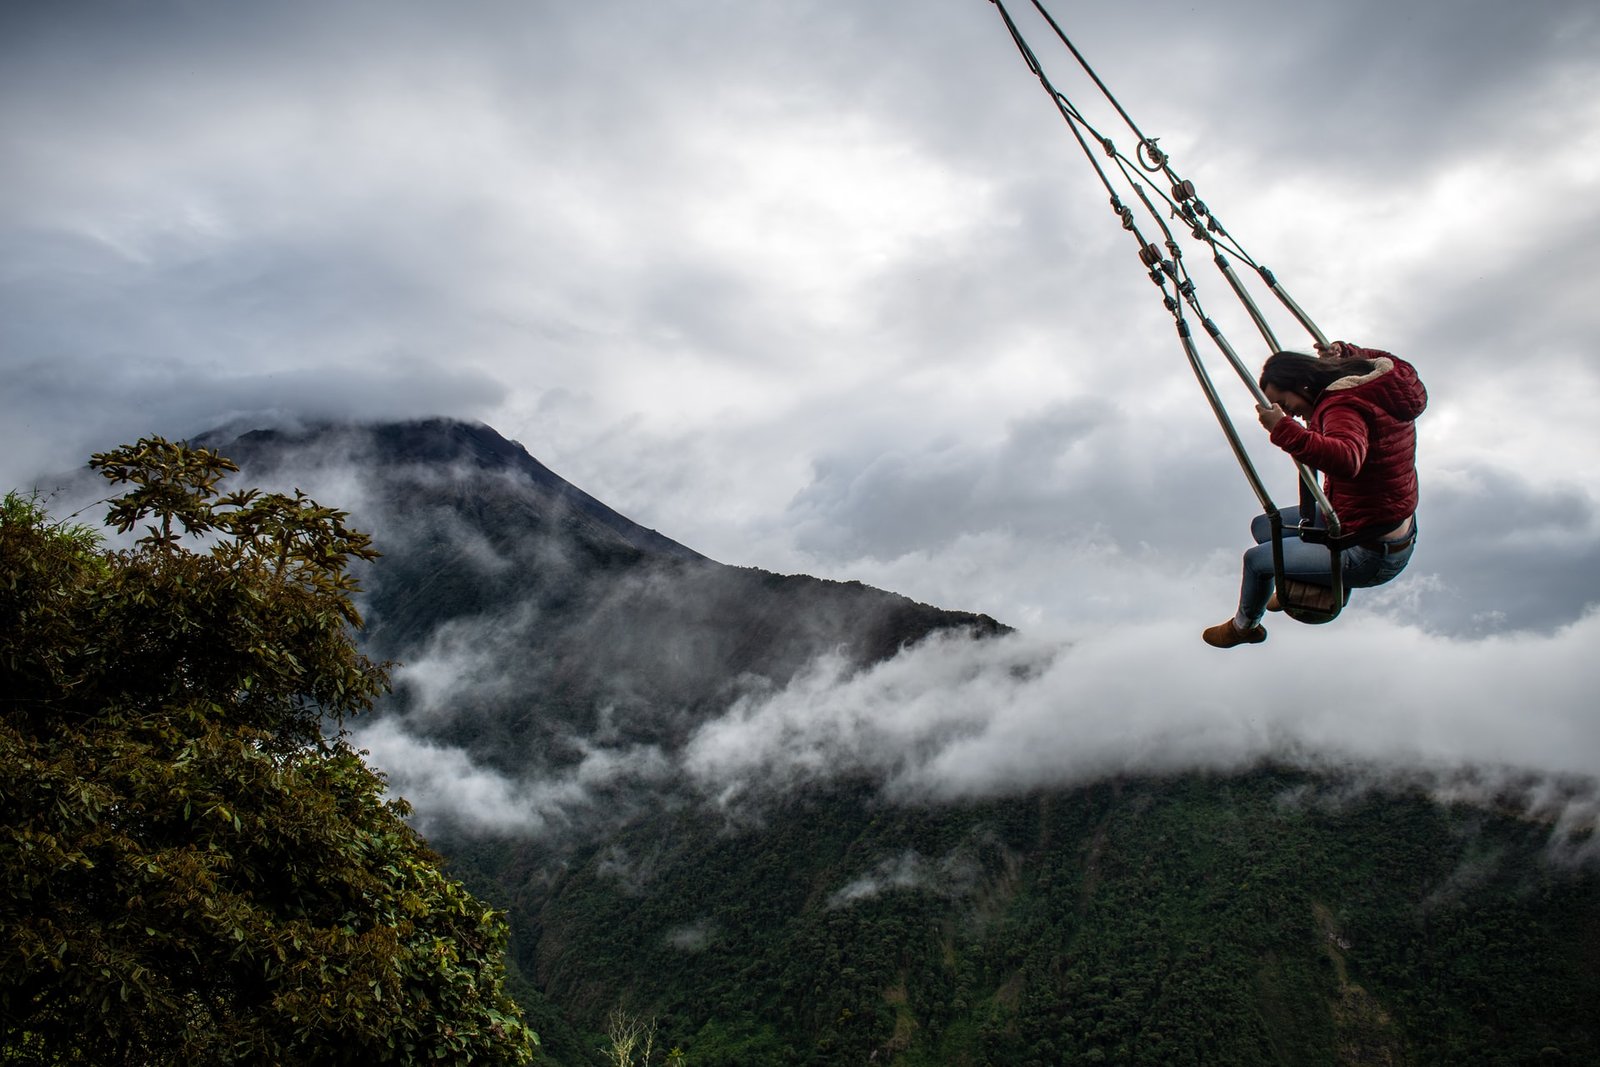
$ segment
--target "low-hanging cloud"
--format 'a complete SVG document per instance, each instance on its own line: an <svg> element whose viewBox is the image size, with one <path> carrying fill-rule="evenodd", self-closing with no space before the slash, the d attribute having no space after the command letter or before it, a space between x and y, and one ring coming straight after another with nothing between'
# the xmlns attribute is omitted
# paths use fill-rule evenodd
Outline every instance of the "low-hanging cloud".
<svg viewBox="0 0 1600 1067"><path fill-rule="evenodd" d="M970 895L981 883L982 870L975 856L964 846L938 858L928 858L913 848L880 860L870 870L855 877L829 895L827 903L830 908L848 907L894 891L913 891L953 898Z"/></svg>
<svg viewBox="0 0 1600 1067"><path fill-rule="evenodd" d="M1553 853L1577 863L1597 858L1593 834L1600 811L1600 719L1591 711L1600 673L1591 651L1600 637L1600 612L1547 636L1522 634L1465 642L1444 639L1370 615L1343 630L1278 627L1277 644L1222 654L1163 623L1071 638L935 636L870 669L852 670L840 656L824 656L775 693L742 696L675 750L591 746L580 765L525 781L475 763L460 749L414 739L397 716L357 735L423 817L477 833L553 833L596 815L625 783L656 791L673 788L740 820L806 788L870 776L892 803L938 805L1079 786L1114 777L1240 772L1267 762L1329 773L1349 789L1420 789L1445 801L1511 807L1550 825ZM964 860L955 854L938 860L906 855L857 876L833 892L838 907L897 887L959 892Z"/></svg>
<svg viewBox="0 0 1600 1067"><path fill-rule="evenodd" d="M686 953L698 953L711 946L720 937L720 930L714 919L709 917L669 930L664 939L668 945Z"/></svg>
<svg viewBox="0 0 1600 1067"><path fill-rule="evenodd" d="M1078 784L1113 775L1239 770L1269 758L1325 766L1368 764L1397 769L1501 765L1588 777L1600 766L1600 719L1591 712L1600 670L1592 660L1600 614L1592 614L1550 638L1510 636L1469 643L1443 640L1375 618L1322 640L1285 631L1283 655L1256 649L1224 656L1169 624L1130 626L1068 644L1015 636L988 643L939 637L869 671L846 675L837 662L823 661L770 700L743 700L698 732L685 750L685 769L726 803L773 787L859 771L879 775L892 795L908 799L981 797Z"/></svg>
<svg viewBox="0 0 1600 1067"><path fill-rule="evenodd" d="M589 749L580 762L552 776L520 779L480 764L461 748L424 740L407 731L401 718L393 716L352 732L352 741L369 754L371 764L387 776L390 791L413 805L420 830L445 829L473 835L552 835L593 818L606 791L623 782L656 783L665 780L671 766L659 750L650 746Z"/></svg>

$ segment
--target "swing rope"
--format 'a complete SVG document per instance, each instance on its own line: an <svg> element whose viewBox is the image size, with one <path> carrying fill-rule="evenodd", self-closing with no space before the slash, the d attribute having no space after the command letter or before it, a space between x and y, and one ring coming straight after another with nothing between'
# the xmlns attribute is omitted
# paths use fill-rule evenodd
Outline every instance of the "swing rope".
<svg viewBox="0 0 1600 1067"><path fill-rule="evenodd" d="M1003 1L992 0L1026 65L1052 99L1108 195L1111 208L1139 244L1139 257L1173 319L1185 356L1242 471L1270 520L1279 590L1284 589L1281 515L1253 464L1196 347L1184 306L1188 306L1259 405L1269 404L1259 384L1215 322L1204 311L1169 218L1181 220L1191 237L1207 245L1217 268L1254 323L1271 352L1281 349L1268 321L1224 253L1230 253L1254 269L1268 289L1321 346L1328 344L1325 335L1266 267L1256 262L1197 195L1194 184L1177 173L1168 154L1144 133L1039 0L1030 2L1138 140L1133 160L1088 121L1070 98L1055 86ZM1331 610L1284 603L1290 614L1306 622L1324 622L1336 616L1345 596L1340 559L1345 534L1314 470L1296 461L1303 515L1308 517L1313 506L1322 514L1327 529L1319 530L1303 516L1299 534L1307 541L1327 541L1331 555L1333 590ZM1106 167L1090 146L1091 139L1102 150L1162 234L1164 247L1147 239L1132 208L1125 204ZM1152 196L1139 172L1163 175L1170 184L1171 195L1157 188Z"/></svg>
<svg viewBox="0 0 1600 1067"><path fill-rule="evenodd" d="M1232 236L1197 195L1194 183L1182 177L1173 168L1170 155L1158 147L1158 139L1145 134L1040 0L1031 0L1032 5L1137 138L1138 164L1146 171L1163 174L1171 184L1171 197L1158 193L1175 215L1189 223L1193 237L1210 245L1218 258L1218 266L1229 279L1231 286L1250 312L1270 348L1277 350L1279 346L1264 318L1221 254L1226 249L1255 269L1272 292L1319 343L1326 345L1327 339L1313 321L1283 288L1269 269L1256 262ZM991 0L1000 8L1015 41L1021 37L1000 0ZM1101 138L1106 150L1125 160L1114 148L1109 138ZM1042 78L1042 67L1034 56L1029 63ZM1024 42L1018 43L1031 55Z"/></svg>

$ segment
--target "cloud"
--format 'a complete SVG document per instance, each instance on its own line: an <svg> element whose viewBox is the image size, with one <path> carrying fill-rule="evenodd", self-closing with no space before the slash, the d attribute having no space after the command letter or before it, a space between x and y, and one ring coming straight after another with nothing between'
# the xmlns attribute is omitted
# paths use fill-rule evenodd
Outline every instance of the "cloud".
<svg viewBox="0 0 1600 1067"><path fill-rule="evenodd" d="M719 938L720 930L715 920L708 917L686 925L670 929L665 937L666 943L672 947L687 953L697 953L705 950Z"/></svg>
<svg viewBox="0 0 1600 1067"><path fill-rule="evenodd" d="M463 708L506 698L516 690L516 676L507 666L515 661L517 648L534 614L530 607L511 615L449 619L428 635L427 645L394 668L392 676L396 690L402 692L414 728L430 722L460 717Z"/></svg>
<svg viewBox="0 0 1600 1067"><path fill-rule="evenodd" d="M1590 649L1600 630L1600 612L1553 634L1447 640L1373 617L1345 629L1281 626L1267 645L1229 657L1164 624L1049 641L1019 635L988 640L938 635L882 664L857 672L835 657L823 657L781 690L744 696L699 727L681 748L585 746L582 761L563 770L491 771L458 748L418 739L396 715L355 735L428 825L474 834L525 834L545 838L626 816L625 790L712 806L739 824L758 822L765 807L810 787L867 777L894 803L943 805L1071 788L1113 777L1235 773L1269 762L1329 776L1282 801L1336 806L1367 790L1420 790L1450 804L1507 809L1549 825L1553 861L1585 864L1598 857L1593 835L1600 817L1600 728L1591 711L1599 677ZM852 876L832 892L830 906L844 907L896 889L961 896L976 883L982 842L970 842L937 859L909 851ZM639 892L648 884L656 858L614 852L602 860L607 871Z"/></svg>
<svg viewBox="0 0 1600 1067"><path fill-rule="evenodd" d="M1589 781L1587 802L1593 807L1594 769L1600 765L1600 726L1590 711L1599 675L1589 650L1600 631L1600 613L1593 613L1552 637L1516 636L1465 642L1440 639L1374 618L1340 632L1288 627L1249 661L1220 654L1167 624L1119 629L1061 644L1020 637L984 642L937 638L871 670L851 675L827 660L768 700L747 698L699 730L684 751L685 770L724 805L855 772L884 780L888 794L912 801L1015 795L1034 789L1070 787L1112 776L1238 771L1267 760L1327 769L1358 765L1402 773L1503 767Z"/></svg>
<svg viewBox="0 0 1600 1067"><path fill-rule="evenodd" d="M1591 492L1575 484L1536 485L1512 471L1477 465L1437 474L1431 482L1425 516L1428 535L1419 568L1436 580L1406 617L1446 633L1466 635L1517 629L1549 630L1568 624L1600 604L1600 508Z"/></svg>
<svg viewBox="0 0 1600 1067"><path fill-rule="evenodd" d="M978 860L967 847L961 847L936 860L928 859L913 849L879 860L869 872L856 877L829 895L826 905L831 908L847 907L893 891L916 891L954 898L968 896L977 889L982 873Z"/></svg>
<svg viewBox="0 0 1600 1067"><path fill-rule="evenodd" d="M1224 448L1184 449L1181 430L1172 440L1171 456L1130 455L1123 451L1132 414L1116 404L1083 398L1056 402L1005 425L1003 438L981 446L957 440L933 441L922 449L897 448L869 454L827 456L817 462L812 482L795 497L788 510L799 547L824 557L893 559L909 551L939 551L958 538L1000 529L1034 542L1055 537L1100 537L1127 549L1152 544L1168 551L1221 536L1224 514L1199 506L1215 494L1209 487L1228 474L1231 461Z"/></svg>
<svg viewBox="0 0 1600 1067"><path fill-rule="evenodd" d="M554 776L519 780L476 762L461 748L422 740L408 731L400 717L389 717L352 731L353 744L369 753L369 763L387 776L390 791L414 805L418 829L454 831L471 835L507 835L554 836L593 819L605 806L596 799L619 783L662 781L670 768L658 749L646 745L622 749L590 748L579 763Z"/></svg>

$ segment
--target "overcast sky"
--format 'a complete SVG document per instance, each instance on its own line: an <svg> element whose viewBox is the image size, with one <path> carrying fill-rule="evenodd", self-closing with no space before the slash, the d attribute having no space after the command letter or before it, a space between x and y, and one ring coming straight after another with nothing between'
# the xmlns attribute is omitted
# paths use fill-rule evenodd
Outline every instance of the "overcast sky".
<svg viewBox="0 0 1600 1067"><path fill-rule="evenodd" d="M1272 620L1269 644L1222 653L1199 647L1199 629L1230 614L1253 499L1191 377L1168 317L1067 127L1021 60L989 0L517 0L224 3L9 0L0 19L0 483L23 487L141 434L188 435L230 420L452 416L482 420L626 515L723 562L861 580L944 606L985 612L1047 639L1134 641L1151 662L1227 664L1174 673L1174 694L1358 661L1365 676L1416 695L1423 669L1471 670L1496 684L1452 689L1481 718L1532 664L1564 674L1548 692L1593 693L1600 671L1575 638L1600 596L1600 12L1590 0L1233 0L1049 5L1079 48L1225 224L1333 336L1395 351L1417 364L1433 399L1420 425L1421 539L1408 575L1320 629ZM1057 84L1127 152L1134 146L1024 0L1010 3ZM1188 251L1207 308L1252 366L1268 354L1198 246ZM1218 365L1219 379L1279 501L1293 502L1292 475L1255 424L1247 392ZM1592 729L1559 763L1600 766ZM1305 333L1272 311L1285 345L1306 348Z"/></svg>

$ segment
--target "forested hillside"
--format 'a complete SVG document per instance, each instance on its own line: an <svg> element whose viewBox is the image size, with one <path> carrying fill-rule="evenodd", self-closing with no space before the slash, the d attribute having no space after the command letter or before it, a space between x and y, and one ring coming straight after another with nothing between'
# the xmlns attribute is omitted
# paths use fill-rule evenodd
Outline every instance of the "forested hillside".
<svg viewBox="0 0 1600 1067"><path fill-rule="evenodd" d="M1063 1063L1168 1064L1501 1064L1600 1063L1600 878L1552 859L1549 827L1473 806L1445 807L1415 792L1352 791L1337 779L1267 768L1244 777L1125 781L1008 801L923 808L884 804L870 783L796 800L739 829L692 808L648 818L584 849L552 876L542 849L513 841L437 840L470 884L512 911L513 959L540 994L532 1013L551 1063L588 1064L605 1014L616 1004L659 1019L663 1033L696 1064L1054 1065Z"/></svg>

